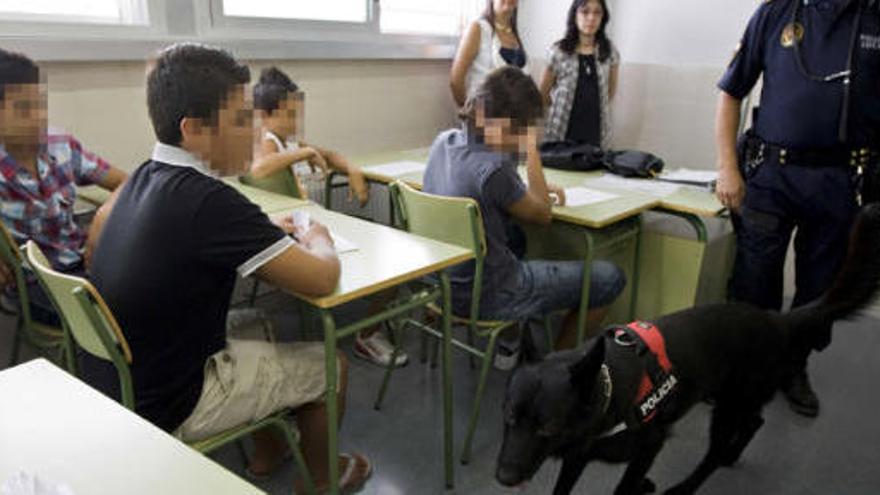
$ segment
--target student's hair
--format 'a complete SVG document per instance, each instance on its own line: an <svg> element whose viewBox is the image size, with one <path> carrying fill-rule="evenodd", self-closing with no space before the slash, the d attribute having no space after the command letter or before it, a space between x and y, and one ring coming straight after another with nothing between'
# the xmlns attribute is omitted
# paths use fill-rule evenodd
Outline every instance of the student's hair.
<svg viewBox="0 0 880 495"><path fill-rule="evenodd" d="M514 127L520 129L536 124L542 119L544 111L543 99L532 78L519 69L508 66L503 66L491 72L475 92L468 100L460 115L471 130L475 129L477 109L482 110L484 117L493 119L506 118L510 119Z"/></svg>
<svg viewBox="0 0 880 495"><path fill-rule="evenodd" d="M247 84L250 79L249 69L238 62L225 50L195 43L179 43L162 50L152 66L147 77L147 100L149 113L157 139L165 144L178 146L182 139L180 123L184 117L203 119L213 123L225 100L236 87Z"/></svg>
<svg viewBox="0 0 880 495"><path fill-rule="evenodd" d="M578 46L579 40L579 31L576 20L578 9L587 4L591 0L574 0L569 10L567 19L566 32L563 38L557 42L557 46L564 52L568 54L573 54ZM596 35L597 50L597 59L604 63L611 55L611 44L606 32L606 28L610 20L610 14L606 0L595 0L601 5L603 12L603 17Z"/></svg>
<svg viewBox="0 0 880 495"><path fill-rule="evenodd" d="M278 108L282 101L290 95L299 92L299 87L286 74L276 67L272 66L262 70L258 83L253 87L253 95L254 109L263 110L270 113Z"/></svg>
<svg viewBox="0 0 880 495"><path fill-rule="evenodd" d="M40 82L39 68L31 59L22 54L8 51L0 49L0 101L4 99L6 86L10 85L27 84L36 84Z"/></svg>
<svg viewBox="0 0 880 495"><path fill-rule="evenodd" d="M486 0L486 6L480 17L488 22L494 33L495 31L495 23L496 17L493 0ZM521 49L525 54L525 47L522 41L519 33L517 24L518 12L518 8L515 8L511 17L511 27L514 34Z"/></svg>

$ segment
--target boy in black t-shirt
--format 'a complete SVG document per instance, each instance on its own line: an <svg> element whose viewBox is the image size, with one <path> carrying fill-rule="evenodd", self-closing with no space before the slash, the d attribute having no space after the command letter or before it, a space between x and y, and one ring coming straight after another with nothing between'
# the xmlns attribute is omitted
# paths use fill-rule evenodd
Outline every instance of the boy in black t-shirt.
<svg viewBox="0 0 880 495"><path fill-rule="evenodd" d="M324 360L323 344L307 343L277 344L226 339L225 322L237 271L242 277L253 274L284 290L317 297L334 291L341 269L328 230L317 222L295 233L298 243L286 235L294 230L290 216L270 219L242 195L218 179L215 175L238 175L246 169L252 148L252 109L244 95L250 72L224 51L195 44L177 44L163 51L148 72L147 92L150 117L158 140L151 159L139 167L120 191L100 213L95 229L99 230L91 277L121 325L133 352L132 372L137 412L160 427L190 442L288 407L296 408L302 446L311 475L319 489L328 485ZM254 435L256 448L248 470L255 475L266 475L281 463L285 443L266 431ZM361 486L371 473L370 463L364 456L343 454L340 458L341 489L347 493ZM342 412L347 380L346 363L340 355L339 405ZM84 369L98 387L106 379L86 360Z"/></svg>

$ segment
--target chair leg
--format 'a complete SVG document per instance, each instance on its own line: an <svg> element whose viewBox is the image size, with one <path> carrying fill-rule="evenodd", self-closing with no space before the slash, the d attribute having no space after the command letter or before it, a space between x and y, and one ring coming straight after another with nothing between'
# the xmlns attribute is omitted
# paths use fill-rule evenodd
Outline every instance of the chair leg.
<svg viewBox="0 0 880 495"><path fill-rule="evenodd" d="M545 338L546 338L547 352L548 354L554 351L555 349L554 337L552 329L552 315L548 314L544 316L543 322Z"/></svg>
<svg viewBox="0 0 880 495"><path fill-rule="evenodd" d="M299 443L293 434L290 426L285 420L278 418L275 422L277 426L281 429L287 441L297 467L297 469L304 480L308 495L317 495L317 492L301 451L299 447Z"/></svg>
<svg viewBox="0 0 880 495"><path fill-rule="evenodd" d="M475 347L475 341L474 336L475 330L473 326L469 325L467 328L467 337L466 335L468 345L473 348ZM469 358L469 365L471 370L476 369L476 357L470 353Z"/></svg>
<svg viewBox="0 0 880 495"><path fill-rule="evenodd" d="M400 352L401 333L406 323L404 322L400 325L394 325L389 322L386 322L387 327L392 331L388 333L393 335L394 348L390 361L385 370L383 378L374 406L375 411L379 411L380 409L389 385L392 373L396 367L396 359Z"/></svg>
<svg viewBox="0 0 880 495"><path fill-rule="evenodd" d="M19 316L17 319L16 327L9 362L9 367L13 366L17 364L20 357L20 348L22 344L23 323L23 319Z"/></svg>
<svg viewBox="0 0 880 495"><path fill-rule="evenodd" d="M476 393L474 404L469 422L461 458L461 462L464 466L469 463L471 455L471 446L476 427L486 383L495 351L496 340L500 332L496 331L490 334L489 340L485 351L483 357L480 376Z"/></svg>

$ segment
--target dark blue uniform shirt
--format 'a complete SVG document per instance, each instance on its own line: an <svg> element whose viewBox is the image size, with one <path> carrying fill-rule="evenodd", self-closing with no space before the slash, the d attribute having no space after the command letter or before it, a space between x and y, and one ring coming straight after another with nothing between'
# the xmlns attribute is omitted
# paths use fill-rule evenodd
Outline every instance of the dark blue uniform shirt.
<svg viewBox="0 0 880 495"><path fill-rule="evenodd" d="M792 21L794 8L799 0L769 0L764 3L751 18L738 51L718 85L720 89L738 99L744 98L751 90L760 76L764 76L759 115L754 125L756 133L767 142L796 149L813 149L833 147L842 144L853 147L877 146L880 135L880 17L876 8L865 8L862 15L853 57L847 138L843 144L839 139L840 118L844 97L844 84L842 78L830 83L809 80L798 67L794 47L789 43L783 44L783 33ZM814 75L824 76L845 70L855 21L861 0L808 0L802 9L799 21L804 26L800 49L807 70Z"/></svg>

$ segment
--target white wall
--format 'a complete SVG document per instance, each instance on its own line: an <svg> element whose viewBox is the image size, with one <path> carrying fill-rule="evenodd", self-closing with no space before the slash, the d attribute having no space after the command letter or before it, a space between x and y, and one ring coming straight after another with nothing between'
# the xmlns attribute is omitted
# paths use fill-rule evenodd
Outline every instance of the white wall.
<svg viewBox="0 0 880 495"><path fill-rule="evenodd" d="M274 62L291 75L306 92L306 138L310 141L350 155L393 149L407 149L428 146L439 131L455 123L455 114L448 88L449 61L445 60L369 60L299 61L285 60ZM44 63L48 80L50 125L65 128L80 138L86 146L105 157L119 167L130 171L147 158L155 139L147 115L144 84L145 66L144 62L85 62L81 63ZM251 65L253 78L258 77L259 71L267 62Z"/></svg>
<svg viewBox="0 0 880 495"><path fill-rule="evenodd" d="M656 1L634 0L615 0L613 8L613 18L612 35L619 48L626 63L638 64L709 67L723 67L729 60L740 38L751 15L763 0L672 0Z"/></svg>

